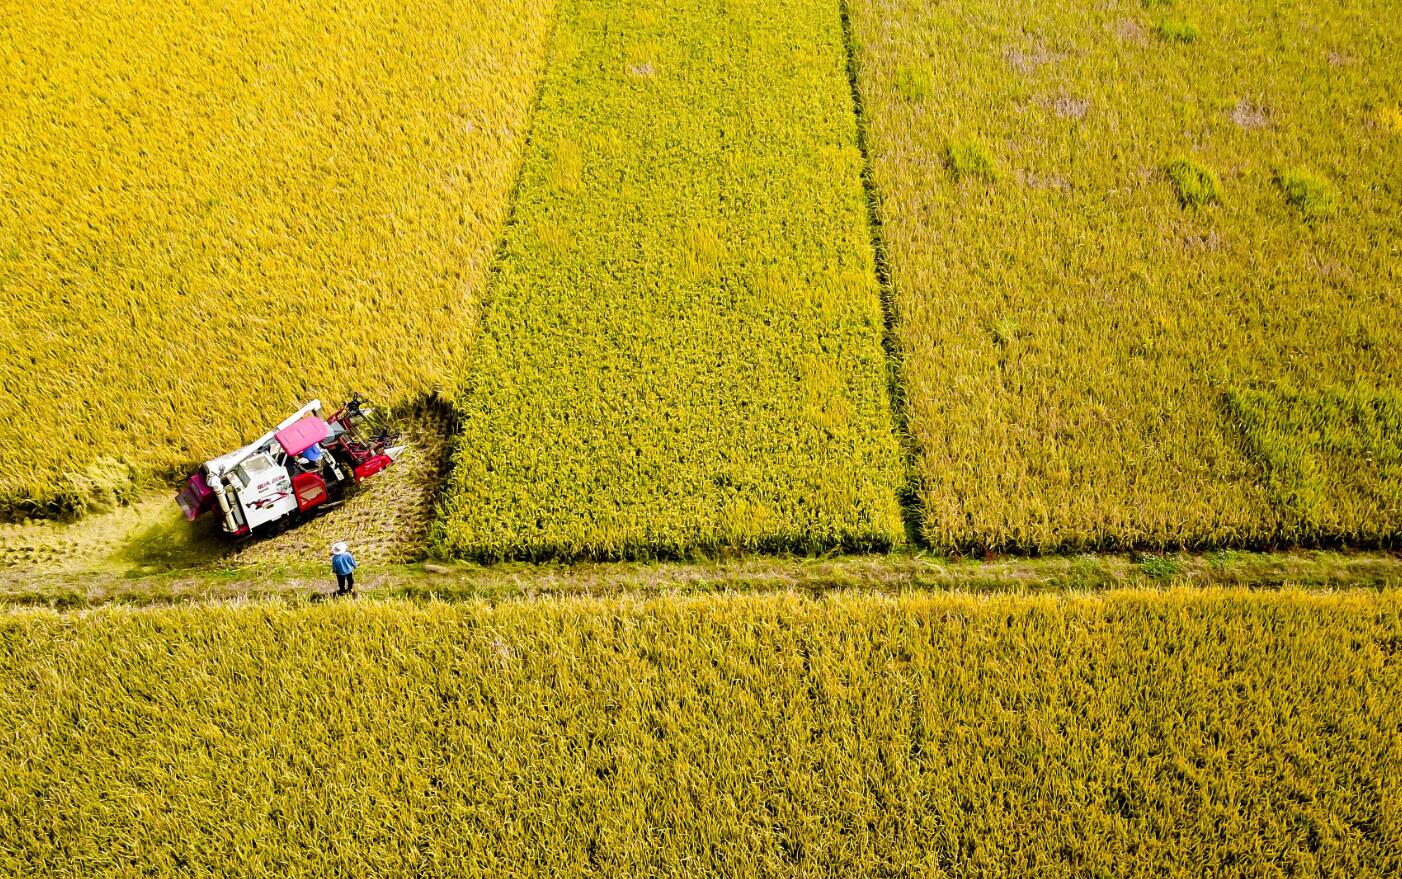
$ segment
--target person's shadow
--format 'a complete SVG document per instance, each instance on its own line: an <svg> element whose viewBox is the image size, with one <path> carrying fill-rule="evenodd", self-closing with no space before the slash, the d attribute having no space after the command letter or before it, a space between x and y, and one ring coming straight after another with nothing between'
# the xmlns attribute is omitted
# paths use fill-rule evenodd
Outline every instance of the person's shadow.
<svg viewBox="0 0 1402 879"><path fill-rule="evenodd" d="M326 592L319 590L313 592L309 598L309 603L318 604L334 601L338 599L345 598L352 599L356 595L341 595L333 591Z"/></svg>

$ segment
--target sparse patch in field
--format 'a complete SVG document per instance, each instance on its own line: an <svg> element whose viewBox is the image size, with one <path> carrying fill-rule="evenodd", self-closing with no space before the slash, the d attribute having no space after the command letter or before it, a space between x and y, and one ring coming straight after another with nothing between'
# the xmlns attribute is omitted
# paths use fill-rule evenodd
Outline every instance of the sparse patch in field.
<svg viewBox="0 0 1402 879"><path fill-rule="evenodd" d="M1043 174L1024 169L1018 168L1015 175L1019 184L1031 189L1046 190L1053 190L1063 192L1070 192L1073 188L1071 181L1063 175L1057 174Z"/></svg>
<svg viewBox="0 0 1402 879"><path fill-rule="evenodd" d="M491 641L490 648L493 655L501 668L508 668L515 657L515 654L509 644L500 637L496 637Z"/></svg>
<svg viewBox="0 0 1402 879"><path fill-rule="evenodd" d="M1215 230L1209 230L1205 232L1185 232L1179 239L1181 245L1186 251L1195 253L1214 252L1220 250L1223 245L1222 235Z"/></svg>
<svg viewBox="0 0 1402 879"><path fill-rule="evenodd" d="M1186 157L1181 157L1167 164L1165 171L1181 205L1186 208L1195 208L1220 203L1220 184L1216 175L1212 170Z"/></svg>
<svg viewBox="0 0 1402 879"><path fill-rule="evenodd" d="M1287 202L1301 213L1306 219L1315 220L1332 216L1336 209L1336 196L1334 188L1327 180L1305 168L1294 168L1278 173L1275 179Z"/></svg>
<svg viewBox="0 0 1402 879"><path fill-rule="evenodd" d="M1132 18L1122 18L1115 21L1112 27L1114 34L1122 41L1133 45L1142 46L1147 44L1148 36L1142 24Z"/></svg>
<svg viewBox="0 0 1402 879"><path fill-rule="evenodd" d="M1305 255L1305 259L1311 271L1335 288L1343 288L1353 283L1354 279L1354 273L1346 263L1330 253L1311 250Z"/></svg>
<svg viewBox="0 0 1402 879"><path fill-rule="evenodd" d="M636 77L645 78L652 77L655 72L655 65L650 61L628 64L627 69L629 75Z"/></svg>
<svg viewBox="0 0 1402 879"><path fill-rule="evenodd" d="M1155 32L1159 39L1167 43L1184 45L1194 43L1199 37L1199 29L1192 23L1183 19L1170 18L1159 22L1155 27Z"/></svg>
<svg viewBox="0 0 1402 879"><path fill-rule="evenodd" d="M1084 119L1090 109L1090 103L1088 99L1062 94L1051 101L1050 105L1054 113L1060 118L1078 120Z"/></svg>
<svg viewBox="0 0 1402 879"><path fill-rule="evenodd" d="M1229 114L1232 122L1240 128L1249 129L1258 129L1268 127L1271 123L1271 115L1267 108L1254 102L1247 98L1241 98L1231 110Z"/></svg>
<svg viewBox="0 0 1402 879"><path fill-rule="evenodd" d="M1013 70L1025 76L1034 74L1042 67L1060 59L1062 56L1039 43L1030 48L1010 47L1005 50L1004 57Z"/></svg>
<svg viewBox="0 0 1402 879"><path fill-rule="evenodd" d="M945 162L951 173L957 181L973 180L994 181L998 177L996 164L992 154L982 142L974 139L959 139L946 142L944 153Z"/></svg>

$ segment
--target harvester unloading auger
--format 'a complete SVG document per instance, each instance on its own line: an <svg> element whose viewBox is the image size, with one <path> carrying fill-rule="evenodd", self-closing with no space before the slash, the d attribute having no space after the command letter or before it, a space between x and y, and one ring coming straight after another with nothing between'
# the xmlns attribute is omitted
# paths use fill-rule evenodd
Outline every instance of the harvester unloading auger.
<svg viewBox="0 0 1402 879"><path fill-rule="evenodd" d="M221 517L223 531L240 538L259 530L272 530L327 510L341 503L350 489L394 463L406 447L398 444L399 434L386 428L372 429L367 419L371 413L358 398L352 398L346 405L324 420L321 401L313 400L251 444L204 463L189 479L176 498L189 521L211 510Z"/></svg>

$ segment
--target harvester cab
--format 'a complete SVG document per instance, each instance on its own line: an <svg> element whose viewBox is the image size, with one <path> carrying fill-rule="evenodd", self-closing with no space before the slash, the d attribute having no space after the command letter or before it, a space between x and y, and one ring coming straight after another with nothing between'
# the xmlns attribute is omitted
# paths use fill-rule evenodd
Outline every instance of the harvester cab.
<svg viewBox="0 0 1402 879"><path fill-rule="evenodd" d="M270 530L320 513L339 505L353 487L383 471L398 459L406 447L398 444L399 435L385 427L375 428L370 424L370 411L357 396L327 418L322 418L322 402L314 399L248 446L207 461L190 477L175 499L190 521L209 511L218 513L224 531L237 537L249 536L257 529Z"/></svg>

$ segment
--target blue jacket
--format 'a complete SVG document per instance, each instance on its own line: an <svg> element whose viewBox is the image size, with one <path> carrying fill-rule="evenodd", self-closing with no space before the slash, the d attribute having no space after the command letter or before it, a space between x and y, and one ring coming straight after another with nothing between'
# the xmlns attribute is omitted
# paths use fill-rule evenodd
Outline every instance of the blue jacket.
<svg viewBox="0 0 1402 879"><path fill-rule="evenodd" d="M333 572L338 575L345 575L351 573L356 567L356 563L351 553L346 552L332 554L331 563Z"/></svg>

